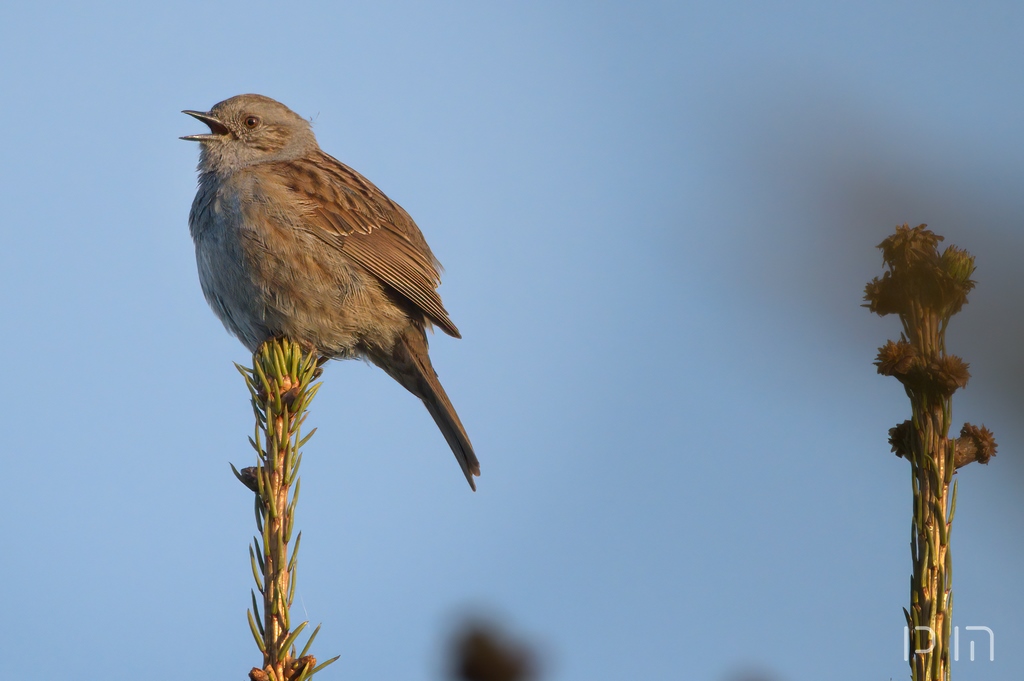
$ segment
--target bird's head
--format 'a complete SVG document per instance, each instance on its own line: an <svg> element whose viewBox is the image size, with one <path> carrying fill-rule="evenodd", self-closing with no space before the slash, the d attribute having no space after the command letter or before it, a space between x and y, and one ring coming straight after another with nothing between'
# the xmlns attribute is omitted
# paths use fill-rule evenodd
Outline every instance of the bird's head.
<svg viewBox="0 0 1024 681"><path fill-rule="evenodd" d="M187 110L183 112L209 125L210 133L184 136L180 139L199 142L201 146L199 169L203 172L226 174L242 168L260 163L298 158L318 147L309 122L279 102L261 95L245 94L232 97L217 104L208 112Z"/></svg>

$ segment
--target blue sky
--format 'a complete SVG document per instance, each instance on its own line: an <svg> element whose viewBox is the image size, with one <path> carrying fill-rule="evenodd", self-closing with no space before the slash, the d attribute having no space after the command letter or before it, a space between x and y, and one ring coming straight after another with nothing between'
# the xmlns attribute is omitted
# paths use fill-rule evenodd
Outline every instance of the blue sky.
<svg viewBox="0 0 1024 681"><path fill-rule="evenodd" d="M199 288L186 218L195 187L196 146L177 139L203 127L182 114L243 92L265 93L311 119L322 148L365 174L413 215L446 268L441 294L464 339L433 336L433 361L477 448L483 474L473 495L423 406L377 369L357 362L330 364L310 419L320 428L306 450L298 523L303 532L296 617L324 623L314 653L343 656L322 679L443 679L448 639L467 615L487 616L538 652L550 681L679 678L736 681L753 672L771 680L904 678L901 608L908 602L910 468L887 451L886 432L910 410L900 385L874 374L873 354L899 327L859 308L864 283L882 271L876 244L898 224L923 222L978 257L978 289L950 329L949 347L970 362L974 379L954 403L954 418L991 426L1001 447L992 465L963 469L953 543L956 625L988 625L996 634L996 660L954 663L957 680L1015 680L1024 661L1021 426L1022 232L1024 8L1013 3L899 2L292 3L9 3L0 10L0 121L6 134L0 180L5 246L0 252L7 408L3 410L5 495L0 674L6 678L175 678L200 665L208 678L239 677L259 659L247 628L251 500L227 465L250 465L251 407L233 364L249 357L208 310Z"/></svg>

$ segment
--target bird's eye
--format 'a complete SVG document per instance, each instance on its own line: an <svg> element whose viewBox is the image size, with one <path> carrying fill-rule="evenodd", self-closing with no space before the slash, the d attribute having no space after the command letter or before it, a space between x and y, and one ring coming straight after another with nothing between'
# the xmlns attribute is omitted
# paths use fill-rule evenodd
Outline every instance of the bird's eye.
<svg viewBox="0 0 1024 681"><path fill-rule="evenodd" d="M253 116L248 116L244 121L245 126L250 129L255 129L260 123L260 118Z"/></svg>

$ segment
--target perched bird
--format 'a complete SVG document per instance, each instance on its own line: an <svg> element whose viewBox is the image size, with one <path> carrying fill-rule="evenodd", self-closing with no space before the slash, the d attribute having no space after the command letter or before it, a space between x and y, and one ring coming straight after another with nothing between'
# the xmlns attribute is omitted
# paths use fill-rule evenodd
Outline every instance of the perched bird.
<svg viewBox="0 0 1024 681"><path fill-rule="evenodd" d="M439 265L413 219L366 178L321 150L307 121L276 100L249 93L219 102L209 112L183 111L209 126L210 132L180 138L200 143L198 190L189 215L190 231L195 244L199 276L205 298L226 327L251 351L272 337L286 337L331 358L367 358L422 400L453 451L472 489L481 470L466 432L430 362L425 327L437 326L450 336L461 337L435 290L440 283Z"/></svg>

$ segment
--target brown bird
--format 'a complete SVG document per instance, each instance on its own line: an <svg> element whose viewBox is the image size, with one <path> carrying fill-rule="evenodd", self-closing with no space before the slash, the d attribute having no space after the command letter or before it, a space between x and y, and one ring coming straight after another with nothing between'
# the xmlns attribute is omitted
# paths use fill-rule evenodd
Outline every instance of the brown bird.
<svg viewBox="0 0 1024 681"><path fill-rule="evenodd" d="M363 176L321 150L307 121L276 100L248 93L217 103L209 112L183 111L208 125L211 133L181 137L200 143L199 186L189 216L202 291L220 321L252 351L271 337L286 337L331 358L368 358L423 401L454 453L472 489L481 470L469 439L430 362L425 328L435 325L453 337L461 337L437 294L440 266L410 215Z"/></svg>

